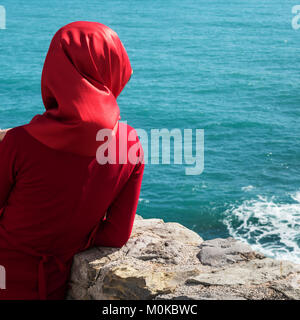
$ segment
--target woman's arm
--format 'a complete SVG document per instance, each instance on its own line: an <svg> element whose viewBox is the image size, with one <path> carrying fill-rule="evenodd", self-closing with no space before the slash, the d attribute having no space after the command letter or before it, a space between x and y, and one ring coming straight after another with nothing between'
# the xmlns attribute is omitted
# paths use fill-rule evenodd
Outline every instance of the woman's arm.
<svg viewBox="0 0 300 320"><path fill-rule="evenodd" d="M140 162L135 167L129 179L121 191L108 210L106 219L101 223L97 232L94 243L95 246L116 247L120 248L127 242L131 234L139 198L143 175L144 168L144 164Z"/></svg>

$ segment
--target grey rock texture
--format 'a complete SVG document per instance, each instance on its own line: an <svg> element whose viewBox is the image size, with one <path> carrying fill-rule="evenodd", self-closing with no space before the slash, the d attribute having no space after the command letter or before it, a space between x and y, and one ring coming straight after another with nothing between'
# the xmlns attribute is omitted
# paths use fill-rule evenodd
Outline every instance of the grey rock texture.
<svg viewBox="0 0 300 320"><path fill-rule="evenodd" d="M119 249L103 247L94 248L76 255L74 259L70 281L70 288L67 299L102 300L142 300L147 299L162 300L166 299L177 300L220 300L273 299L277 300L300 299L300 265L285 261L279 261L268 258L259 253L253 251L248 245L230 238L204 241L198 234L177 223L166 223L160 219L144 219L137 215L131 237L125 246Z"/></svg>

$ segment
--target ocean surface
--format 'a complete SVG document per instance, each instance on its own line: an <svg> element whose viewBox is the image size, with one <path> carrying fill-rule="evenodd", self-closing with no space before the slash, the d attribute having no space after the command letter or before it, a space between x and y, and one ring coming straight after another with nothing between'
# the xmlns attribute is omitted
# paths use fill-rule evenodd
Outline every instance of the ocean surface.
<svg viewBox="0 0 300 320"><path fill-rule="evenodd" d="M7 29L0 31L0 127L10 127L28 123L35 114L44 112L40 94L40 77L44 59L52 36L63 25L76 20L98 21L109 26L118 33L128 52L134 71L133 76L118 100L123 120L134 127L144 129L148 132L154 128L205 129L205 168L201 175L191 176L185 175L185 165L146 165L138 212L145 218L155 217L178 222L200 234L204 239L233 236L249 243L256 249L271 257L300 262L300 60L300 32L293 29L291 23L293 16L291 9L300 1L278 0L221 1L211 0L96 1L67 0L38 1L0 0L0 5L5 6L7 14Z"/></svg>

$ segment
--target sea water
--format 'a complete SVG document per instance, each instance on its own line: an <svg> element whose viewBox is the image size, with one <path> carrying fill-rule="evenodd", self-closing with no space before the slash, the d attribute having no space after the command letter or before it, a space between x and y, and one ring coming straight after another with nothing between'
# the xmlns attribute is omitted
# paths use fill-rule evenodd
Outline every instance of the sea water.
<svg viewBox="0 0 300 320"><path fill-rule="evenodd" d="M10 127L26 123L37 113L44 112L40 92L40 80L43 63L52 35L63 25L76 20L98 21L111 27L118 33L128 52L134 72L133 76L118 100L123 120L135 127L149 131L154 128L205 129L205 168L201 175L187 176L183 165L146 165L138 211L145 218L158 217L168 221L176 221L200 234L204 239L233 236L249 243L256 249L272 257L300 262L300 140L300 71L300 31L292 27L292 9L299 1L266 0L232 1L210 0L166 0L96 1L64 0L40 1L0 0L0 5L6 8L6 29L0 30L0 127Z"/></svg>

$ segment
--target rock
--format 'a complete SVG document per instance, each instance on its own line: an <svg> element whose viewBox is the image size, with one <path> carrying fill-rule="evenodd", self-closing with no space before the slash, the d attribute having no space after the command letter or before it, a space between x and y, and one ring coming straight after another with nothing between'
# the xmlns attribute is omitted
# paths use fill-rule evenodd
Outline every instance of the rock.
<svg viewBox="0 0 300 320"><path fill-rule="evenodd" d="M201 244L201 249L197 256L202 264L217 267L223 266L227 264L232 264L241 261L249 260L253 252L250 246L244 243L236 241L232 238L222 239L219 238L215 239L206 241Z"/></svg>
<svg viewBox="0 0 300 320"><path fill-rule="evenodd" d="M250 246L232 238L203 241L199 235L177 223L165 222L160 219L144 219L136 214L132 235L126 245L119 249L99 247L90 249L75 256L72 269L67 299L103 300L142 300L147 299L162 300L166 299L177 300L234 300L257 299L300 299L300 266L287 261L277 261L266 257L259 253L253 251Z"/></svg>
<svg viewBox="0 0 300 320"><path fill-rule="evenodd" d="M300 275L298 274L297 274L290 277L289 281L285 282L278 282L273 284L272 287L274 289L278 292L284 295L287 299L294 300L300 300Z"/></svg>
<svg viewBox="0 0 300 320"><path fill-rule="evenodd" d="M174 273L143 269L141 270L129 265L122 264L121 266L117 266L113 268L108 272L103 280L102 290L104 295L108 298L137 300L142 299L150 299L159 294L171 292L175 290L177 282L174 277Z"/></svg>
<svg viewBox="0 0 300 320"><path fill-rule="evenodd" d="M191 245L197 245L202 244L203 240L198 234L191 230L183 226L178 223L170 222L166 223L161 219L143 219L139 216L136 217L135 221L132 233L132 237L138 236L146 232L148 234L157 236L168 241L172 241L173 240L178 241L184 244Z"/></svg>
<svg viewBox="0 0 300 320"><path fill-rule="evenodd" d="M214 273L203 273L196 277L188 279L186 283L189 284L201 284L207 286L223 286L252 285L257 285L274 281L285 278L291 274L294 273L300 272L299 266L295 266L293 263L284 261L275 261L269 258L261 260L256 259L248 262L239 263L229 268L223 268L213 272Z"/></svg>

